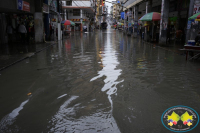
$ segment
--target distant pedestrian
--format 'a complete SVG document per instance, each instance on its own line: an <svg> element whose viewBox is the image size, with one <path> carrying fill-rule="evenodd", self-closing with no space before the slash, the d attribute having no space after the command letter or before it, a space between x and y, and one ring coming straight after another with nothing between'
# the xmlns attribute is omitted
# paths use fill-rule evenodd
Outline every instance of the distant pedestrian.
<svg viewBox="0 0 200 133"><path fill-rule="evenodd" d="M142 39L142 29L139 30L141 39Z"/></svg>
<svg viewBox="0 0 200 133"><path fill-rule="evenodd" d="M52 34L52 25L50 23L50 37Z"/></svg>
<svg viewBox="0 0 200 133"><path fill-rule="evenodd" d="M54 36L54 31L55 27L53 23L52 25L52 33Z"/></svg>
<svg viewBox="0 0 200 133"><path fill-rule="evenodd" d="M87 30L87 26L85 24L83 27L83 31L86 32Z"/></svg>
<svg viewBox="0 0 200 133"><path fill-rule="evenodd" d="M170 29L169 24L167 28L167 33L166 44L169 43L170 43Z"/></svg>
<svg viewBox="0 0 200 133"><path fill-rule="evenodd" d="M26 24L28 25L26 27L27 31L27 42L29 43L30 42L31 34L31 22L30 22Z"/></svg>
<svg viewBox="0 0 200 133"><path fill-rule="evenodd" d="M25 38L26 40L25 36L27 32L27 30L23 22L22 22L19 27L18 30L19 34L20 32L21 38L21 42L23 43L24 42L25 44Z"/></svg>
<svg viewBox="0 0 200 133"><path fill-rule="evenodd" d="M10 43L12 43L12 38L13 32L13 28L10 22L7 27L8 41Z"/></svg>
<svg viewBox="0 0 200 133"><path fill-rule="evenodd" d="M34 24L31 28L31 39L34 39L34 34L35 30L34 29Z"/></svg>
<svg viewBox="0 0 200 133"><path fill-rule="evenodd" d="M156 31L156 42L159 42L159 34L160 30L159 26L157 26Z"/></svg>

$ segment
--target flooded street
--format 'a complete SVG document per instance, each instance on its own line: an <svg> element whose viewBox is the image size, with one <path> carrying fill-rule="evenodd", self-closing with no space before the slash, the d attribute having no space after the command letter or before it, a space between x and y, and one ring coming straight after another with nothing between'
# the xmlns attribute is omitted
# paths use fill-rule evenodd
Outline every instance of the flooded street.
<svg viewBox="0 0 200 133"><path fill-rule="evenodd" d="M164 127L161 121L161 117L164 111L172 106L183 105L193 108L196 112L200 114L200 61L195 62L185 61L185 56L175 53L165 48L143 42L139 38L135 38L127 36L117 30L108 29L106 30L84 33L73 33L70 37L66 38L61 42L5 70L0 73L0 133L52 133L56 132L61 133L67 132L72 133L94 133L98 132L109 133L167 133L171 132ZM200 129L200 124L194 129L189 133L199 133Z"/></svg>

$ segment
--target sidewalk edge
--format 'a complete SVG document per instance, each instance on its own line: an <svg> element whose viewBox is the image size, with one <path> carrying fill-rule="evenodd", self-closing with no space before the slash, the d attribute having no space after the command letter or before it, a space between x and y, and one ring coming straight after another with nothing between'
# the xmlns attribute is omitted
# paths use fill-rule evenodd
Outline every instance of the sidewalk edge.
<svg viewBox="0 0 200 133"><path fill-rule="evenodd" d="M48 48L49 47L54 46L52 45L58 44L56 42L54 43L49 45L33 53L32 55L28 56L27 56L16 61L4 67L0 68L0 72L1 71L8 68L9 67L10 67L26 59L31 57L40 52Z"/></svg>

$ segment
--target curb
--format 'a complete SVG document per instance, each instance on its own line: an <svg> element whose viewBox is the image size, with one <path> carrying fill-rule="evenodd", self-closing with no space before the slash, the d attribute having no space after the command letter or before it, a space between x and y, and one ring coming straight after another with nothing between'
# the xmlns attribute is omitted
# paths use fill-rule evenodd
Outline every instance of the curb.
<svg viewBox="0 0 200 133"><path fill-rule="evenodd" d="M30 55L20 59L4 67L0 68L0 72L1 71L5 69L18 63L33 56L38 53L56 44L56 42L54 43L49 45L37 51Z"/></svg>
<svg viewBox="0 0 200 133"><path fill-rule="evenodd" d="M143 40L143 42L145 42L147 44L151 45L155 45L155 46L164 50L166 50L176 54L180 55L180 53L173 51L173 50L162 47L162 45L159 45L148 42Z"/></svg>

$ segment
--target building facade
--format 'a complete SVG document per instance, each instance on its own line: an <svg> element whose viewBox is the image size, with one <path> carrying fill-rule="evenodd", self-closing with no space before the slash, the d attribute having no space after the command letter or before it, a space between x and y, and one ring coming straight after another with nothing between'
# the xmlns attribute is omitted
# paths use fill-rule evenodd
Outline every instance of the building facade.
<svg viewBox="0 0 200 133"><path fill-rule="evenodd" d="M52 21L56 22L55 23L55 32L58 27L57 26L57 22L58 24L60 14L59 13L59 0L14 0L16 1L11 0L7 0L5 1L0 1L0 30L2 31L0 34L0 45L3 46L10 40L14 43L20 42L21 37L18 32L18 28L21 23L22 23L26 26L27 32L32 32L31 34L33 37L35 43L39 43L44 42L45 38L48 40L50 35L50 26ZM6 30L8 25L10 25L13 27L12 38L8 39L8 35Z"/></svg>
<svg viewBox="0 0 200 133"><path fill-rule="evenodd" d="M72 27L68 30L75 31L82 31L84 25L88 27L87 28L88 30L92 28L94 28L95 24L94 22L95 20L95 2L94 4L93 0L87 1L89 0L84 0L80 1L63 1L63 3L62 8L64 13L64 17L62 17L66 20L70 20L74 22L75 23L75 27Z"/></svg>
<svg viewBox="0 0 200 133"><path fill-rule="evenodd" d="M170 36L170 39L173 40L177 38L176 33L176 31L181 30L185 36L184 38L188 38L186 40L190 38L194 38L191 33L193 30L190 29L190 24L188 27L188 18L194 14L195 10L198 10L198 6L199 0L146 0L148 1L142 0L130 0L128 1L124 0L123 3L123 11L125 11L125 18L124 22L125 26L129 28L132 25L129 23L135 22L135 24L138 24L138 20L144 15L147 13L153 12L157 12L161 13L161 20L158 22L147 22L143 23L144 27L145 27L144 32L144 40L149 41L151 41L152 36L154 35L153 32L153 26L151 25L155 25L159 27L159 43L161 44L165 44L166 42L167 37ZM136 32L138 27L138 26L134 25L133 28ZM194 10L195 6L197 8ZM170 31L170 33L166 32Z"/></svg>

